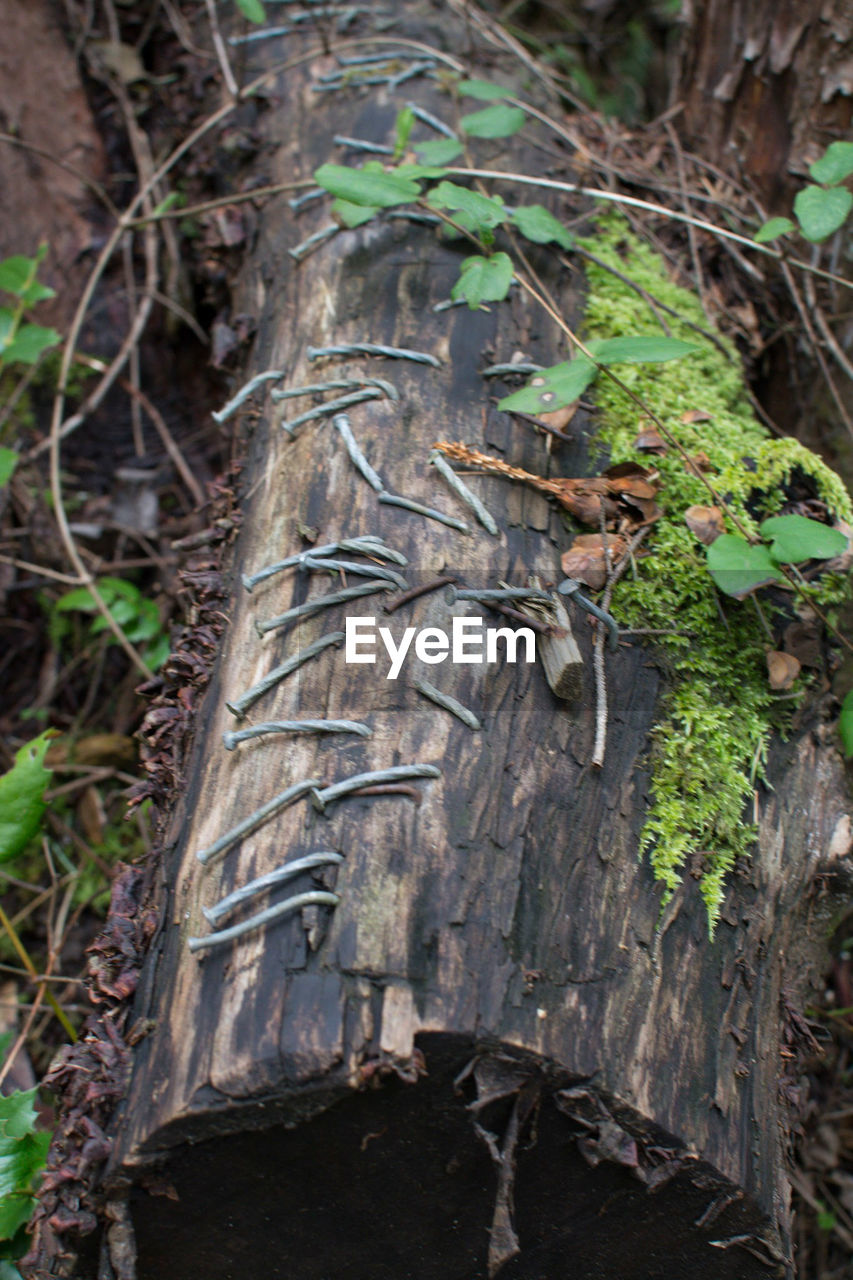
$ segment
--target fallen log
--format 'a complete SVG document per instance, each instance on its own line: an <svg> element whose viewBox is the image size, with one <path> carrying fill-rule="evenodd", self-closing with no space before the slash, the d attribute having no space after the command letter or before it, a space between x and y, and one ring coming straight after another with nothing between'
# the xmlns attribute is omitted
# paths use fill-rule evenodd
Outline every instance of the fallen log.
<svg viewBox="0 0 853 1280"><path fill-rule="evenodd" d="M347 661L347 618L373 618L399 644L404 627L451 632L454 617L508 621L447 591L558 582L566 525L544 495L490 476L469 481L495 518L498 536L486 532L428 464L436 439L466 440L540 476L550 465L544 440L495 409L481 369L521 351L546 366L559 359L554 332L523 290L488 308L445 307L465 251L422 224L390 215L302 246L330 223L321 201L294 211L282 200L266 207L236 308L259 315L251 376L277 371L237 410L250 425L242 532L236 545L228 628L209 690L196 716L194 750L169 819L159 925L133 1015L151 1031L138 1043L105 1184L123 1232L132 1219L141 1280L227 1276L470 1277L749 1278L791 1274L786 1154L791 1125L784 1078L801 999L819 974L833 898L815 879L836 876L850 845L842 767L820 722L774 750L753 861L732 887L713 943L695 882L689 875L661 918L659 887L637 853L649 786L646 750L663 678L641 643L623 643L609 659L610 735L602 769L590 766L596 718L590 622L570 605L585 674L576 700L558 699L519 638L517 661L431 665L426 643L389 679L390 656L365 622L360 645L376 662ZM378 93L355 82L320 48L277 78L261 118L277 180L308 179L342 133L386 146L405 100L439 116L447 100L425 75L404 80L402 57ZM464 48L467 67L506 82L518 74L455 9L401 5L397 51L436 43L441 73ZM232 907L238 917L289 902L284 913L217 947L209 939L230 916L220 899L304 858L301 872ZM353 391L371 392L341 407L370 470L357 470L338 421L325 411L298 424L299 412ZM583 433L557 447L556 475L586 475L592 465ZM575 280L537 260L563 316L579 313ZM234 739L248 722L335 721L322 733L280 730ZM408 498L466 526L466 531L383 501L383 494ZM422 695L424 679L476 717L479 726ZM443 580L386 614L389 597ZM324 597L356 586L362 593L319 612ZM327 388L302 400L272 396L321 383ZM296 555L303 558L256 583L261 568ZM521 144L499 142L501 166L511 167ZM337 557L351 567L328 576L322 561ZM249 693L281 667L274 686Z"/></svg>

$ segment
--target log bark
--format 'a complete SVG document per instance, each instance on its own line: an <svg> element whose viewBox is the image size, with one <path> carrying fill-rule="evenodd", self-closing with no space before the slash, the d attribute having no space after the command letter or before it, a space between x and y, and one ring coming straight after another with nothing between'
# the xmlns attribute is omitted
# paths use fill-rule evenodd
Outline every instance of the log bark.
<svg viewBox="0 0 853 1280"><path fill-rule="evenodd" d="M260 316L251 370L284 369L289 387L354 370L394 381L401 399L368 401L350 410L354 434L387 488L471 522L468 535L376 501L329 420L309 423L291 441L279 425L291 402L244 414L251 426L243 528L234 557L230 625L197 725L185 788L169 819L160 926L134 1012L154 1028L138 1045L107 1181L116 1199L130 1197L142 1280L251 1274L297 1277L549 1277L752 1277L789 1274L786 1061L796 1024L789 1016L818 972L833 898L827 889L849 848L842 765L820 722L775 753L754 861L737 876L714 944L691 877L659 921L660 891L636 851L649 789L644 756L662 679L647 650L627 643L609 660L610 734L604 768L590 767L596 712L591 674L576 704L555 699L538 664L430 667L409 660L395 682L376 666L346 664L341 649L328 649L258 703L258 719L341 718L367 723L372 736L266 738L225 751L221 735L236 726L226 704L300 646L343 626L343 609L259 637L254 624L332 589L320 575L286 571L247 595L239 576L305 547L299 531L313 526L318 544L375 532L408 557L411 585L447 575L470 587L555 580L567 534L544 496L488 476L470 480L499 521L499 538L482 531L426 463L435 439L463 439L540 474L579 475L592 469L584 430L551 458L543 440L495 410L481 368L521 350L547 366L558 358L552 329L520 290L488 310L433 309L447 298L464 252L427 228L390 217L336 236L297 266L287 252L328 219L315 205L296 217L283 201L267 207L237 307ZM340 132L384 142L405 99L442 114L448 100L424 78L378 94L313 91L334 60L319 55L279 76L262 116L273 179L308 178ZM318 849L340 852L342 864L296 884L339 894L336 908L312 907L216 952L191 954L187 939L210 932L201 910L259 874ZM353 796L320 813L303 797L206 867L195 855L287 786L312 777L327 785L360 772L417 762L436 766L441 775L413 783L420 793ZM517 76L451 7L409 4L395 33L468 55L473 73ZM471 610L435 591L385 617L380 593L348 607L393 628L440 626ZM308 347L362 341L417 349L438 358L440 367L388 360L311 363ZM479 732L421 697L412 682L424 676L478 714ZM564 272L547 280L567 318L579 313L578 280ZM590 674L590 628L575 614L575 631ZM510 169L520 152L502 141L495 156ZM528 149L524 165L553 162Z"/></svg>
<svg viewBox="0 0 853 1280"><path fill-rule="evenodd" d="M791 199L807 176L807 166L821 155L830 141L848 137L853 107L853 59L850 54L853 20L848 6L834 1L818 6L776 3L772 0L711 0L710 4L691 2L682 6L683 37L673 99L684 103L682 121L686 137L706 159L745 178L773 213L789 214Z"/></svg>

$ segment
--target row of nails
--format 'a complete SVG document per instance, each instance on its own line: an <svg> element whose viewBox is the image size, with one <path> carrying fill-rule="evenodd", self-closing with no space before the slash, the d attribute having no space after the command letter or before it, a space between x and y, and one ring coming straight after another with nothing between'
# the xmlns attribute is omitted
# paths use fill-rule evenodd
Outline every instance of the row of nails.
<svg viewBox="0 0 853 1280"><path fill-rule="evenodd" d="M437 778L441 776L439 768L428 764L414 764L364 772L323 788L316 779L307 779L288 788L196 856L204 865L217 854L223 852L284 808L310 791L314 806L323 813L330 803L349 795L371 793L397 792L399 783L412 778ZM339 895L324 890L315 890L293 896L235 925L203 937L188 938L190 952L214 949L262 928L286 915L310 905L336 906L340 900ZM304 871L343 862L342 855L329 851L303 857L259 877L229 894L213 907L203 909L203 914L213 926L249 899L281 884Z"/></svg>

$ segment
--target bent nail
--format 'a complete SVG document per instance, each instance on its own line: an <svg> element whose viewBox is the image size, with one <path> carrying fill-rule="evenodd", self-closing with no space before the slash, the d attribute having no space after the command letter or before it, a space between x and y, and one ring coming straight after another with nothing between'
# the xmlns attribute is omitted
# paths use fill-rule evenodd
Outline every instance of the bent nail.
<svg viewBox="0 0 853 1280"><path fill-rule="evenodd" d="M370 355L409 360L415 362L440 367L441 363L436 357L429 353L371 343L350 343L320 348L308 347L306 353L308 360L313 360L325 357L360 355Z"/></svg>
<svg viewBox="0 0 853 1280"><path fill-rule="evenodd" d="M303 648L269 673L236 700L226 702L226 708L240 720L258 699L306 662L345 638L345 632L336 631L320 638Z"/></svg>
<svg viewBox="0 0 853 1280"><path fill-rule="evenodd" d="M323 788L316 786L311 790L312 803L322 813L329 803L363 787L413 778L437 778L442 775L436 766L427 764L414 764L394 767L383 770L371 771L355 775L336 784Z"/></svg>
<svg viewBox="0 0 853 1280"><path fill-rule="evenodd" d="M285 377L285 370L267 370L256 375L247 382L225 405L221 410L213 412L211 415L217 423L222 424L230 418L233 414L251 395L257 388L266 382L280 380Z"/></svg>
<svg viewBox="0 0 853 1280"><path fill-rule="evenodd" d="M437 521L466 534L470 532L469 526L464 522L436 510L404 497L383 492L378 495L378 501L383 504L396 506Z"/></svg>
<svg viewBox="0 0 853 1280"><path fill-rule="evenodd" d="M315 790L320 784L317 779L308 779L293 785L274 797L259 809L216 840L210 846L196 853L198 861L205 865L215 856L228 850L245 836L253 832L270 818L294 801L298 799L309 791Z"/></svg>
<svg viewBox="0 0 853 1280"><path fill-rule="evenodd" d="M292 622L312 615L325 609L375 592L388 590L390 584L384 579L374 580L367 583L351 587L339 592L326 595L292 608L283 614L262 622L256 621L255 626L258 634L263 635L287 625Z"/></svg>
<svg viewBox="0 0 853 1280"><path fill-rule="evenodd" d="M332 864L340 864L345 861L341 854L329 851L323 851L301 857L255 879L229 894L211 908L202 908L203 913L211 925L215 925L244 902L299 875L304 871Z"/></svg>
<svg viewBox="0 0 853 1280"><path fill-rule="evenodd" d="M370 736L372 731L364 723L345 720L334 720L316 719L310 720L265 722L236 731L227 731L223 733L223 742L227 750L234 751L239 743L268 735L282 733L340 733L357 734L361 736Z"/></svg>
<svg viewBox="0 0 853 1280"><path fill-rule="evenodd" d="M188 946L191 952L214 949L267 925L306 906L319 905L336 906L340 901L339 895L325 891L310 891L293 897L227 929L211 934L206 937L189 937Z"/></svg>
<svg viewBox="0 0 853 1280"><path fill-rule="evenodd" d="M434 450L430 455L429 461L444 478L450 486L474 512L479 522L494 536L499 536L499 530L493 518L477 496L468 488L439 452Z"/></svg>
<svg viewBox="0 0 853 1280"><path fill-rule="evenodd" d="M477 716L453 697L442 692L425 680L417 680L414 686L421 694L436 704L442 707L458 718L471 729L476 731L481 729L481 723Z"/></svg>

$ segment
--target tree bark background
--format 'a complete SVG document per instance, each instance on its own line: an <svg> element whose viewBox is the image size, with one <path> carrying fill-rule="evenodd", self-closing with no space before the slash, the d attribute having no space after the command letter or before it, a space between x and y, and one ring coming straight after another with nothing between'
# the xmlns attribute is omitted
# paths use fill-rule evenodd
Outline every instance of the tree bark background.
<svg viewBox="0 0 853 1280"><path fill-rule="evenodd" d="M682 122L687 141L707 160L737 171L753 185L771 213L788 214L791 200L808 168L832 140L848 137L853 109L853 14L843 0L828 0L821 4L776 3L772 0L690 0L682 6L681 19L685 24L679 70L672 98L685 102Z"/></svg>
<svg viewBox="0 0 853 1280"><path fill-rule="evenodd" d="M498 518L502 536L462 535L384 506L354 471L330 423L310 424L291 443L280 430L280 414L265 398L253 432L246 472L245 526L236 550L230 624L216 672L198 717L186 788L171 815L158 936L134 1013L154 1026L137 1049L129 1094L118 1123L109 1179L117 1195L155 1175L179 1188L180 1204L133 1192L142 1275L223 1276L250 1257L266 1275L481 1276L504 1238L505 1276L747 1277L785 1272L788 1252L787 1109L778 1089L786 1011L817 977L831 896L812 890L817 872L836 873L850 843L842 769L820 722L776 754L755 859L734 881L716 942L708 943L704 908L690 876L658 928L659 893L636 853L648 786L644 757L662 678L649 652L624 645L609 665L611 736L604 770L589 768L595 718L591 680L574 708L554 700L537 665L419 671L481 715L480 735L421 700L407 679L387 683L380 668L349 667L331 650L262 703L265 717L328 716L368 721L371 739L250 744L226 753L220 735L234 724L224 704L295 649L294 634L258 639L253 623L330 589L322 580L288 573L247 597L238 576L300 548L299 525L316 526L320 542L377 532L409 556L412 582L449 571L471 586L556 578L566 527L542 497L491 478L472 480ZM560 358L550 325L519 290L487 312L431 309L447 297L466 250L441 243L430 230L391 218L336 237L297 267L287 252L327 217L311 208L297 220L282 200L266 210L235 308L261 317L252 369L282 368L291 387L345 370L308 361L307 347L356 340L429 350L442 367L354 362L349 369L392 379L401 402L372 401L351 411L353 432L389 488L467 518L425 464L436 438L462 439L539 474L579 476L597 464L582 414L575 443L550 456L542 441L494 410L479 370L520 350L546 366ZM260 115L275 180L305 178L331 155L336 132L386 141L407 97L442 115L448 100L418 79L388 97L313 92L334 60L319 56L279 77ZM297 918L199 961L185 941L208 930L200 909L255 875L318 847L346 854L335 885L342 902L328 918ZM206 870L194 854L288 784L414 761L437 764L442 778L425 782L420 806L401 796L352 799L320 817L302 800ZM404 5L406 36L471 56L473 73L514 77L446 6ZM478 1143L465 1105L510 1098L516 1109L494 1120L505 1167ZM448 627L453 610L435 593L387 624ZM383 1174L378 1256L360 1236L373 1173ZM544 256L539 263L568 318L580 312L579 278L553 272ZM495 160L508 168L553 163L553 156L495 143ZM534 1085L541 1095L536 1144L518 1102ZM513 1116L532 1147L519 1161L512 1220ZM342 625L342 614L300 624L299 644ZM478 1051L485 1055L465 1086L454 1094L452 1080ZM709 1241L742 1235L754 1252L713 1248ZM589 628L574 619L589 670ZM379 595L352 611L379 614ZM250 1201L271 1221L264 1238ZM442 1204L447 1219L421 1221Z"/></svg>

